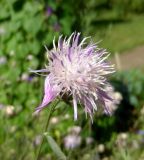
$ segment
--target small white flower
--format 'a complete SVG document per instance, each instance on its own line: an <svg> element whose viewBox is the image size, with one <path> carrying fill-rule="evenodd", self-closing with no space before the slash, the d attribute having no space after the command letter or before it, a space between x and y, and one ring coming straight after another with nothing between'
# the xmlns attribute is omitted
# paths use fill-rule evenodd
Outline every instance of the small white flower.
<svg viewBox="0 0 144 160"><path fill-rule="evenodd" d="M103 153L105 151L105 147L104 144L99 144L98 147L98 151L99 153Z"/></svg>
<svg viewBox="0 0 144 160"><path fill-rule="evenodd" d="M106 101L107 106L108 110L112 113L116 110L122 99L122 95L118 92L114 91L114 88L111 86L109 86L104 89L106 90L108 95L111 97L112 97L113 101Z"/></svg>
<svg viewBox="0 0 144 160"><path fill-rule="evenodd" d="M41 142L42 140L42 136L41 135L37 135L34 140L33 142L34 146L38 146Z"/></svg>
<svg viewBox="0 0 144 160"><path fill-rule="evenodd" d="M29 61L33 59L33 55L29 54L27 57L27 58Z"/></svg>
<svg viewBox="0 0 144 160"><path fill-rule="evenodd" d="M2 27L0 27L0 35L2 35L6 33L6 30Z"/></svg>
<svg viewBox="0 0 144 160"><path fill-rule="evenodd" d="M86 144L88 145L93 143L94 141L95 140L91 137L87 137L86 140Z"/></svg>
<svg viewBox="0 0 144 160"><path fill-rule="evenodd" d="M24 81L28 80L29 75L27 73L23 73L21 76L21 80Z"/></svg>
<svg viewBox="0 0 144 160"><path fill-rule="evenodd" d="M7 60L5 56L0 56L0 65L2 65L6 64Z"/></svg>
<svg viewBox="0 0 144 160"><path fill-rule="evenodd" d="M52 117L50 122L52 123L50 124L57 124L59 122L59 118L57 117Z"/></svg>
<svg viewBox="0 0 144 160"><path fill-rule="evenodd" d="M6 105L5 112L7 116L11 116L14 115L14 106L10 105L8 105L7 107Z"/></svg>

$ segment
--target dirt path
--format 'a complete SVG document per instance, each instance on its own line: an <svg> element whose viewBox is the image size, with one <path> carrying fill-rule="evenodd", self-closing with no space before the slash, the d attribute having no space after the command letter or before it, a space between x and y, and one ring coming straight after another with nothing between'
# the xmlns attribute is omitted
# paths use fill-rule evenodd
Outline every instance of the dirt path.
<svg viewBox="0 0 144 160"><path fill-rule="evenodd" d="M115 56L116 57L112 58L112 63L114 63L115 64L117 69L123 70L127 70L136 68L140 69L144 69L144 46L141 46L126 52L122 54L115 54Z"/></svg>

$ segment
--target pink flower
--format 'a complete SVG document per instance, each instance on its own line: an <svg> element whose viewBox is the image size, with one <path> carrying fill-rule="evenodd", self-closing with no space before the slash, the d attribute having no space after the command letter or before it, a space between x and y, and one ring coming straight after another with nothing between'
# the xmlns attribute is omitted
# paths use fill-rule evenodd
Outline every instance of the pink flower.
<svg viewBox="0 0 144 160"><path fill-rule="evenodd" d="M48 51L48 57L49 63L46 69L38 70L32 72L43 72L47 73L45 82L44 93L44 97L42 102L38 108L37 106L37 112L38 112L57 97L58 95L62 96L66 94L73 97L74 117L75 121L77 118L77 107L78 109L77 103L81 104L84 108L85 113L90 115L91 119L93 117L93 113L96 111L99 106L98 105L100 102L106 113L110 113L109 107L107 107L107 102L109 101L113 102L113 99L110 97L105 89L108 86L110 86L107 81L107 76L115 71L112 65L105 61L109 55L104 49L99 49L97 45L91 42L89 43L86 42L88 37L84 38L81 42L79 41L80 33L72 33L70 37L68 38L65 37L63 41L60 35L58 42L57 47L55 43L55 38L53 41L53 49L50 51Z"/></svg>
<svg viewBox="0 0 144 160"><path fill-rule="evenodd" d="M80 136L72 134L67 135L64 139L64 145L66 149L72 149L76 148L80 146L82 140Z"/></svg>

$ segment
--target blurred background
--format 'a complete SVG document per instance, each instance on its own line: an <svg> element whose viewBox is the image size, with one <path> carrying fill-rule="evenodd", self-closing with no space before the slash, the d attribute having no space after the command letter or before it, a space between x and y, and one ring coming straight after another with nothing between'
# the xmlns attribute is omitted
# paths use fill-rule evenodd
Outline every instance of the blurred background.
<svg viewBox="0 0 144 160"><path fill-rule="evenodd" d="M73 122L73 108L68 104L63 101L60 102L59 109L55 112L53 117L50 122L50 132L55 140L59 145L70 160L144 160L144 73L144 0L70 0L66 1L62 0L0 0L0 160L34 160L42 138L42 134L46 121L49 110L45 108L38 117L33 116L34 109L41 101L43 94L43 88L44 78L40 76L34 75L29 72L29 68L36 69L44 68L45 64L47 63L44 45L51 49L53 37L56 36L56 39L61 34L69 36L72 32L77 31L81 32L82 36L92 36L93 42L99 42L99 46L108 50L111 54L111 61L116 64L117 71L110 80L113 87L113 95L118 101L117 106L111 106L113 112L113 116L108 116L97 112L94 117L94 121L93 125L88 118L87 120L80 106L78 121ZM40 160L54 160L56 158L46 141L42 148Z"/></svg>

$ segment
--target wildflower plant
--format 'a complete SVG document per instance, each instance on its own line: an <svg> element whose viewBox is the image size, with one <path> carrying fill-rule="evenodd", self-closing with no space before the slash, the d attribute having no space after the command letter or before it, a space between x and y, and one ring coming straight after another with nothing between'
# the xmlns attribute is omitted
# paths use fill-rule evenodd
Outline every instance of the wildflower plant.
<svg viewBox="0 0 144 160"><path fill-rule="evenodd" d="M45 80L44 89L44 96L42 102L36 109L36 113L38 113L50 103L54 101L53 105L50 108L47 123L44 132L47 132L48 125L53 112L59 100L53 101L57 98L55 97L68 97L72 96L72 99L74 111L74 119L77 120L78 111L78 104L82 105L87 116L87 113L91 118L92 121L94 112L98 109L98 107L102 106L104 112L111 115L111 110L110 105L115 102L113 98L110 93L106 89L107 87L111 87L107 79L108 75L114 72L114 66L106 61L109 55L105 49L98 48L97 43L93 43L91 40L89 44L88 42L89 37L84 38L80 42L80 33L73 32L68 38L60 36L56 45L54 37L53 44L53 50L48 50L46 46L48 60L49 62L45 69L36 70L32 70L32 72L39 74L39 73L46 76ZM61 156L65 159L67 159L63 153L57 145L53 140L49 142L49 137L50 135L46 133L45 136L47 136L48 141L52 149L58 157ZM44 136L43 138L38 152L37 160L39 159L40 155L41 148L44 140ZM55 147L57 149L57 153L56 151Z"/></svg>
<svg viewBox="0 0 144 160"><path fill-rule="evenodd" d="M55 43L55 38L53 41L53 49L49 51L46 47L49 64L44 68L46 69L36 70L32 72L39 73L45 73L46 75L45 83L44 88L44 97L42 103L36 108L36 112L40 111L56 98L58 96L63 97L63 95L72 96L73 100L74 114L74 119L77 120L77 112L78 104L82 105L87 116L88 113L92 120L93 118L93 114L98 108L98 107L102 106L105 113L111 114L110 106L108 106L109 102L114 103L113 98L107 92L105 88L108 86L111 87L107 80L108 75L114 72L114 66L106 61L109 55L109 53L104 49L98 48L97 44L92 42L88 43L87 42L90 37L87 37L80 41L80 33L72 33L70 37L62 39L61 35L58 40L58 44Z"/></svg>

